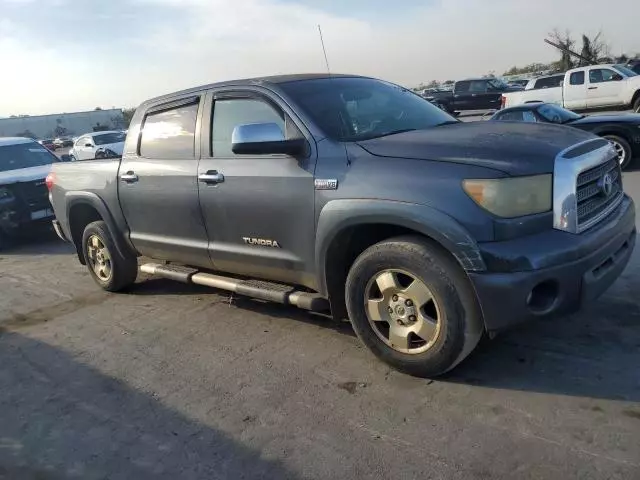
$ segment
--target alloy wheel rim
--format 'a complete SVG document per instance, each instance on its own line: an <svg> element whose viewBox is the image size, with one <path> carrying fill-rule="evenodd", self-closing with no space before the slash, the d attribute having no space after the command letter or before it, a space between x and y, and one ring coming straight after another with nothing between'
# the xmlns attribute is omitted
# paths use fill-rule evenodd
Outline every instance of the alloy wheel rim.
<svg viewBox="0 0 640 480"><path fill-rule="evenodd" d="M407 354L419 354L425 352L431 348L437 340L441 331L441 310L433 294L426 284L414 275L403 270L393 269L386 269L373 276L365 288L365 311L371 327L378 338L391 348L399 352Z"/></svg>
<svg viewBox="0 0 640 480"><path fill-rule="evenodd" d="M615 150L620 164L623 164L626 159L626 152L622 144L614 140L609 139L610 144L611 143Z"/></svg>
<svg viewBox="0 0 640 480"><path fill-rule="evenodd" d="M110 280L112 275L112 263L110 253L103 241L98 235L91 235L87 241L87 255L90 266L99 280L106 282Z"/></svg>

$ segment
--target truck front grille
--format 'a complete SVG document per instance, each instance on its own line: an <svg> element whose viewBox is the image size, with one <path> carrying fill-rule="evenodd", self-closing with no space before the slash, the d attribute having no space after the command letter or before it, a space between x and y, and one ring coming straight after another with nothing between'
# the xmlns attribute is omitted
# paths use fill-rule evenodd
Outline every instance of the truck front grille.
<svg viewBox="0 0 640 480"><path fill-rule="evenodd" d="M622 176L620 167L617 157L580 173L576 180L576 201L578 230L583 231L592 226L609 213L623 198Z"/></svg>

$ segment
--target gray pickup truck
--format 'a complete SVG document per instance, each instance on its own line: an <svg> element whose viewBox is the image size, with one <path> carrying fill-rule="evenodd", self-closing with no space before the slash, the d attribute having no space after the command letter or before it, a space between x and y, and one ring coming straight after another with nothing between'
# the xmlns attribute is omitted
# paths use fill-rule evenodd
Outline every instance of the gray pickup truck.
<svg viewBox="0 0 640 480"><path fill-rule="evenodd" d="M474 349L484 332L492 334L522 321L572 312L610 287L627 264L636 240L634 203L624 192L615 152L607 141L578 130L561 126L498 122L461 123L412 92L384 81L354 76L292 75L217 83L172 94L143 102L133 117L121 159L55 164L48 180L57 234L75 244L79 258L97 283L108 292L122 290L134 283L138 271L312 310L329 311L337 319L349 318L357 335L375 355L396 368L417 376L436 376L454 367ZM156 260L138 266L138 255Z"/></svg>

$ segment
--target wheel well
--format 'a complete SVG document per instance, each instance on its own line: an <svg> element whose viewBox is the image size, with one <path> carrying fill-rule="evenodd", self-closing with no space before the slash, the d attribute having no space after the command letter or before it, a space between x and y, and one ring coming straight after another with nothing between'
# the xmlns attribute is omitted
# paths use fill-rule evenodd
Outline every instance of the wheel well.
<svg viewBox="0 0 640 480"><path fill-rule="evenodd" d="M631 144L630 140L625 132L623 132L615 130L614 131L608 130L604 130L596 133L600 136L603 137L607 135L620 137L621 138Z"/></svg>
<svg viewBox="0 0 640 480"><path fill-rule="evenodd" d="M444 247L434 239L414 230L401 226L389 224L365 224L350 227L339 233L328 248L325 260L325 275L328 295L331 306L332 314L336 319L344 319L348 317L346 309L345 296L345 284L348 273L356 258L365 250L375 244L390 238L409 235L417 235L433 243L435 247L446 253L458 264L457 259Z"/></svg>
<svg viewBox="0 0 640 480"><path fill-rule="evenodd" d="M71 207L69 214L69 226L72 240L76 248L79 259L82 264L85 263L83 254L82 253L82 236L87 225L95 221L99 221L103 219L96 209L91 205L84 203L80 203Z"/></svg>
<svg viewBox="0 0 640 480"><path fill-rule="evenodd" d="M634 107L636 102L640 99L640 90L637 90L634 94L631 102L631 106Z"/></svg>

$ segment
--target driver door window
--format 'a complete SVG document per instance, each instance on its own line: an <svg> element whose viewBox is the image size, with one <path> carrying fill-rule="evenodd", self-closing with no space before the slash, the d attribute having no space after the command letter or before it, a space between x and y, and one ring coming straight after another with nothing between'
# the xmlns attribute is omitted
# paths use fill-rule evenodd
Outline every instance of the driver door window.
<svg viewBox="0 0 640 480"><path fill-rule="evenodd" d="M284 114L262 100L246 98L244 99L227 99L217 100L214 106L212 128L212 156L217 157L232 157L236 155L232 152L232 134L235 127L239 125L261 123L274 123L278 125L287 139L286 132ZM287 138L295 138L290 136Z"/></svg>
<svg viewBox="0 0 640 480"><path fill-rule="evenodd" d="M597 108L621 104L621 94L624 87L624 82L619 82L620 75L611 69L605 68L593 68L589 70L589 87L587 91L587 108Z"/></svg>

